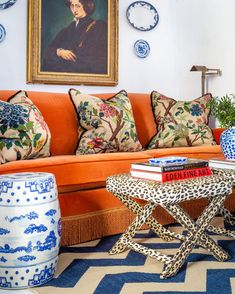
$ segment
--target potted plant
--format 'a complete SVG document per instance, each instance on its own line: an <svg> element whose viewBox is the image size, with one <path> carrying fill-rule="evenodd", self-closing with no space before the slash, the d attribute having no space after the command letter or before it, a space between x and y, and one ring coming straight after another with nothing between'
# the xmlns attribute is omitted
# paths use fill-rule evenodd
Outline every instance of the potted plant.
<svg viewBox="0 0 235 294"><path fill-rule="evenodd" d="M225 128L235 127L235 95L231 94L230 95L226 94L226 95L219 98L217 97L213 97L210 103L211 109L211 115L215 117L218 121L220 125L220 127Z"/></svg>
<svg viewBox="0 0 235 294"><path fill-rule="evenodd" d="M220 127L225 128L225 129L221 135L220 140L221 147L224 155L227 159L231 160L235 160L235 95L231 94L230 95L226 94L226 95L219 98L220 97L213 97L211 101L210 100L211 111L211 115L215 117L218 121L220 125Z"/></svg>

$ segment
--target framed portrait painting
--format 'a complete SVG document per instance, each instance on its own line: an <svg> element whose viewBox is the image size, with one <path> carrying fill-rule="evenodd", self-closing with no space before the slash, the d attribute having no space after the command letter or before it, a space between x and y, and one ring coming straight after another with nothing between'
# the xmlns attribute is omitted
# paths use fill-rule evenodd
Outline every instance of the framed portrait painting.
<svg viewBox="0 0 235 294"><path fill-rule="evenodd" d="M28 0L28 36L27 83L60 84L74 84L112 86L116 85L118 80L118 0Z"/></svg>

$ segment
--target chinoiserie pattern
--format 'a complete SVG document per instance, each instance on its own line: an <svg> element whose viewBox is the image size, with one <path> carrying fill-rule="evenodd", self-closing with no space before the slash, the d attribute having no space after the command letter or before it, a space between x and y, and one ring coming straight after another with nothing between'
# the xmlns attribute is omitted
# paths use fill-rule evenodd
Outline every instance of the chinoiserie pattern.
<svg viewBox="0 0 235 294"><path fill-rule="evenodd" d="M195 245L199 245L207 249L217 260L226 261L230 256L207 235L206 230L211 220L218 212L223 205L226 196L232 192L232 182L222 176L215 175L186 180L163 183L134 178L127 174L121 174L108 177L106 189L117 197L131 210L137 214L136 218L112 248L109 254L114 254L122 252L127 248L131 249L154 258L165 263L165 267L162 273L161 278L167 278L173 276L177 273ZM173 258L133 242L132 238L136 232L143 224L147 224L161 237L167 240L173 237L182 240L182 245ZM185 227L188 232L186 236L180 235L169 231L158 223L151 215L157 205L161 205L165 209L182 225ZM195 223L187 213L177 204L186 200L198 199L201 198L206 198L210 199L209 204ZM147 204L143 207L136 203L133 197L140 199L146 200Z"/></svg>
<svg viewBox="0 0 235 294"><path fill-rule="evenodd" d="M227 129L226 129L223 131L220 137L220 143L223 154L226 159L231 160L235 160L235 126L232 127Z"/></svg>
<svg viewBox="0 0 235 294"><path fill-rule="evenodd" d="M61 219L57 188L54 175L49 173L33 173L25 173L9 174L0 176L0 253L0 288L11 289L18 289L36 286L39 286L48 281L53 277L56 267L59 250L61 231Z"/></svg>

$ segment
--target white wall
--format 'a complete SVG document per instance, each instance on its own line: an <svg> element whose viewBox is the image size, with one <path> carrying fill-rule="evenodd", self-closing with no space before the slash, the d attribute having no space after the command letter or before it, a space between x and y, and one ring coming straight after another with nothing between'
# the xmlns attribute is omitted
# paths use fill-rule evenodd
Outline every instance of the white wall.
<svg viewBox="0 0 235 294"><path fill-rule="evenodd" d="M7 29L7 37L0 45L0 89L19 89L40 91L61 92L67 92L71 86L75 87L86 93L105 92L116 92L124 88L129 92L150 92L154 89L172 97L188 100L199 96L201 92L200 73L190 72L192 64L203 65L214 68L219 67L222 71L222 76L211 78L208 82L208 90L214 95L222 95L226 93L235 93L235 79L233 71L235 67L235 0L148 0L158 10L160 18L158 25L154 30L146 32L139 31L130 26L126 18L126 9L135 0L119 0L119 82L116 87L84 86L72 85L54 85L26 84L27 42L27 0L17 0L16 4L5 10L0 10L0 22ZM137 39L145 39L150 44L151 50L149 56L144 59L139 58L134 54L133 45Z"/></svg>

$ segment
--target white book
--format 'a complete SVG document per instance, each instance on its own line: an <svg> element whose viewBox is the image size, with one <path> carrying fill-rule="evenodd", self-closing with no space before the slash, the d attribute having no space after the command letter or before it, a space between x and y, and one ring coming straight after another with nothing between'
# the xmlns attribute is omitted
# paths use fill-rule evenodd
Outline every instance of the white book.
<svg viewBox="0 0 235 294"><path fill-rule="evenodd" d="M235 161L233 160L228 160L222 157L220 158L215 158L209 159L209 167L213 168L217 168L226 169L235 170Z"/></svg>
<svg viewBox="0 0 235 294"><path fill-rule="evenodd" d="M164 180L163 179L162 173L151 172L143 171L134 170L130 170L130 172L131 176L135 177L140 178L151 180L160 181L160 182Z"/></svg>

